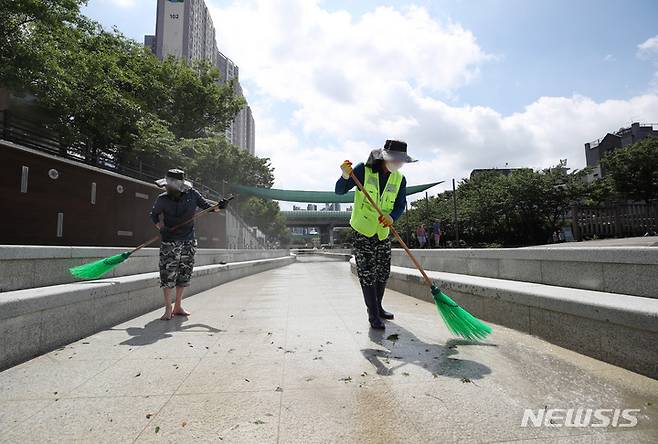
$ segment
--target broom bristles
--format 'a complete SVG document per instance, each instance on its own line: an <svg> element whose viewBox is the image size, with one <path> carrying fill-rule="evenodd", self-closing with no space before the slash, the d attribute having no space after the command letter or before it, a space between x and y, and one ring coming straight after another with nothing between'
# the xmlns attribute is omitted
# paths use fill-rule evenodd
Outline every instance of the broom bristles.
<svg viewBox="0 0 658 444"><path fill-rule="evenodd" d="M473 341L486 338L492 331L490 327L472 315L457 304L437 287L433 286L432 291L433 297L438 310L449 330L454 334Z"/></svg>
<svg viewBox="0 0 658 444"><path fill-rule="evenodd" d="M96 279L102 276L126 260L130 255L128 251L93 262L70 268L69 271L75 277L82 279Z"/></svg>

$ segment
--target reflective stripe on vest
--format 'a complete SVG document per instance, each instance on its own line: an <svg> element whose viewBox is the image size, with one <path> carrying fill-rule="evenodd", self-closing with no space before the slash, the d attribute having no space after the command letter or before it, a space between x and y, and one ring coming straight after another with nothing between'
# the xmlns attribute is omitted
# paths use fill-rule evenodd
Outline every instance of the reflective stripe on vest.
<svg viewBox="0 0 658 444"><path fill-rule="evenodd" d="M382 226L378 220L378 214L361 191L357 189L355 193L354 203L350 221L350 225L357 231L365 236L370 237L376 233L379 239L383 240L387 238L390 232L389 228ZM388 178L387 182L381 195L379 191L379 174L366 165L363 184L365 189L378 205L384 214L390 214L393 210L395 201L399 191L403 176L400 172L391 173Z"/></svg>

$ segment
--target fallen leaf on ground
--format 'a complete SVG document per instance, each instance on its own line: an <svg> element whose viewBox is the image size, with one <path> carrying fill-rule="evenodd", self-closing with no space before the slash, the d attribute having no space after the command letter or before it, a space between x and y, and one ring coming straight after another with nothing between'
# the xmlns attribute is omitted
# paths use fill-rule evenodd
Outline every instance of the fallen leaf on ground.
<svg viewBox="0 0 658 444"><path fill-rule="evenodd" d="M348 377L345 377L338 380L342 382L348 383L352 381L352 379L349 375Z"/></svg>
<svg viewBox="0 0 658 444"><path fill-rule="evenodd" d="M137 377L141 376L141 372L139 373L138 373L134 376Z"/></svg>
<svg viewBox="0 0 658 444"><path fill-rule="evenodd" d="M265 424L265 422L259 419L258 418L255 422L254 420L254 424L259 425Z"/></svg>
<svg viewBox="0 0 658 444"><path fill-rule="evenodd" d="M463 377L462 379L461 377L461 382L464 383L472 383L472 382L469 378Z"/></svg>
<svg viewBox="0 0 658 444"><path fill-rule="evenodd" d="M183 421L181 425L183 426L181 427L185 427L187 424L187 422Z"/></svg>
<svg viewBox="0 0 658 444"><path fill-rule="evenodd" d="M280 386L276 386L278 387L274 390L277 392L283 392L283 390Z"/></svg>
<svg viewBox="0 0 658 444"><path fill-rule="evenodd" d="M156 434L159 433L160 429L160 427L158 426L155 427L155 432Z"/></svg>
<svg viewBox="0 0 658 444"><path fill-rule="evenodd" d="M392 334L387 337L387 340L392 341L397 341L399 338L399 334Z"/></svg>
<svg viewBox="0 0 658 444"><path fill-rule="evenodd" d="M405 376L409 376L411 375L407 372L403 372L402 375Z"/></svg>
<svg viewBox="0 0 658 444"><path fill-rule="evenodd" d="M149 419L153 416L151 413L147 413L149 414L146 414L146 418Z"/></svg>

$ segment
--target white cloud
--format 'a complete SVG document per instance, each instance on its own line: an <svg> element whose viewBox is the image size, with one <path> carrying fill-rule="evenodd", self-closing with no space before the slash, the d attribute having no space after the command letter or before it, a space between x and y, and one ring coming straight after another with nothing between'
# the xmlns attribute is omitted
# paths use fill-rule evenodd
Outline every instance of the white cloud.
<svg viewBox="0 0 658 444"><path fill-rule="evenodd" d="M650 94L626 100L609 100L598 102L584 96L560 97L542 97L509 117L485 106L452 106L449 101L458 89L476 78L480 68L495 59L481 48L471 32L454 23L439 23L420 7L401 9L380 7L360 17L354 17L344 11L329 12L315 1L270 1L236 2L225 8L210 6L217 29L219 47L239 64L242 81L248 84L253 95L248 97L255 114L257 133L257 154L273 158L277 187L324 190L332 189L342 160L363 161L371 148L380 147L388 137L408 141L410 153L422 161L404 167L411 184L465 177L474 168L513 166L547 167L566 157L572 169L584 166L584 144L628 123L631 117L651 121L658 115L658 95Z"/></svg>
<svg viewBox="0 0 658 444"><path fill-rule="evenodd" d="M645 59L649 59L653 57L658 56L658 35L655 36L648 39L644 42L638 45L638 50L637 55L641 58Z"/></svg>
<svg viewBox="0 0 658 444"><path fill-rule="evenodd" d="M101 0L102 4L103 3L114 5L124 9L132 8L132 7L136 6L136 4L137 0Z"/></svg>
<svg viewBox="0 0 658 444"><path fill-rule="evenodd" d="M614 55L610 54L606 54L603 59L603 61L607 62L611 62L616 61L616 59Z"/></svg>

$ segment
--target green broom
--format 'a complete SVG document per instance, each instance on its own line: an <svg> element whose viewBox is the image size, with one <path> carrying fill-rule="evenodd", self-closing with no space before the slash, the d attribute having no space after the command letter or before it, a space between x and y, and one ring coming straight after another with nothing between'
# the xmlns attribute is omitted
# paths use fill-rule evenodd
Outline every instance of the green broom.
<svg viewBox="0 0 658 444"><path fill-rule="evenodd" d="M77 278L86 280L99 278L125 261L133 254L143 248L155 242L161 238L159 234L131 250L93 262L70 268L69 270L72 275ZM198 212L191 218L173 227L172 231L191 222L201 216L213 210L218 207L219 203L207 209ZM229 196L226 200L231 200L235 196Z"/></svg>
<svg viewBox="0 0 658 444"><path fill-rule="evenodd" d="M432 295L438 311L442 317L446 325L451 332L468 340L474 340L483 339L493 331L490 327L472 315L456 303L436 286L428 276L423 268L412 253L395 228L391 226L390 230L404 249L411 260L420 272L428 286L430 286ZM384 216L381 210L357 178L352 171L350 175L357 186L380 216Z"/></svg>

